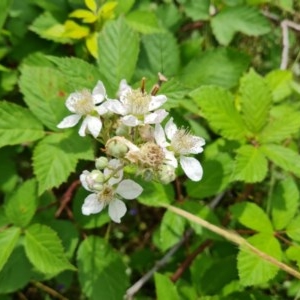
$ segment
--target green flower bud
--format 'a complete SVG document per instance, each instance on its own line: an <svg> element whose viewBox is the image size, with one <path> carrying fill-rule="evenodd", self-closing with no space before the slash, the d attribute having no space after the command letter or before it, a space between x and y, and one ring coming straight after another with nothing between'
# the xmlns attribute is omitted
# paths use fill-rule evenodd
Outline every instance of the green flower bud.
<svg viewBox="0 0 300 300"><path fill-rule="evenodd" d="M121 158L125 156L129 149L128 148L125 144L120 141L116 140L111 140L106 146L106 150L107 154L108 154L112 156L117 158Z"/></svg>
<svg viewBox="0 0 300 300"><path fill-rule="evenodd" d="M103 183L105 179L104 175L101 171L97 170L93 170L89 175L91 182L93 182L93 187L94 189L94 185L99 183L101 184Z"/></svg>
<svg viewBox="0 0 300 300"><path fill-rule="evenodd" d="M159 181L163 184L167 184L175 180L176 176L175 172L175 168L171 166L167 165L162 165L159 170L158 173L158 177Z"/></svg>
<svg viewBox="0 0 300 300"><path fill-rule="evenodd" d="M95 165L98 170L102 170L107 167L108 163L108 158L107 158L103 156L100 156L102 157L97 158L95 162Z"/></svg>

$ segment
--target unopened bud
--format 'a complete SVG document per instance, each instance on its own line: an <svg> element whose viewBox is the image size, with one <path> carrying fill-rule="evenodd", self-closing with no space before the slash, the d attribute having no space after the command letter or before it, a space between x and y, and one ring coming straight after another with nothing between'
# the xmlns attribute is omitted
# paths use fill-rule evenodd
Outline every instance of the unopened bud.
<svg viewBox="0 0 300 300"><path fill-rule="evenodd" d="M163 184L167 184L175 180L176 176L175 172L175 168L171 166L167 165L162 165L159 170L158 173L158 177L159 181Z"/></svg>
<svg viewBox="0 0 300 300"><path fill-rule="evenodd" d="M108 163L108 158L103 156L102 156L98 158L97 158L95 162L95 165L98 170L102 170L107 167Z"/></svg>
<svg viewBox="0 0 300 300"><path fill-rule="evenodd" d="M101 171L97 170L93 170L88 176L91 181L93 182L93 186L98 183L102 184L104 181L104 175Z"/></svg>
<svg viewBox="0 0 300 300"><path fill-rule="evenodd" d="M111 140L111 141L107 143L106 148L107 154L108 154L112 156L117 158L121 158L125 156L128 151L128 147L123 143L117 140Z"/></svg>

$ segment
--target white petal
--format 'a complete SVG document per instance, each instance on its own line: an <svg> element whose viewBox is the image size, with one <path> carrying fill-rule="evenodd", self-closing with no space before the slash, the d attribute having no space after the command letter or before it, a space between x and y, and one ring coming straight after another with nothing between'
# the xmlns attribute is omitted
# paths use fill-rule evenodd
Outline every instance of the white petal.
<svg viewBox="0 0 300 300"><path fill-rule="evenodd" d="M57 126L59 128L69 128L75 126L79 121L81 117L81 115L74 114L69 116L68 116L63 119Z"/></svg>
<svg viewBox="0 0 300 300"><path fill-rule="evenodd" d="M103 115L108 112L107 105L107 101L104 102L104 103L98 106L94 106L96 107L94 108L97 112L99 115Z"/></svg>
<svg viewBox="0 0 300 300"><path fill-rule="evenodd" d="M160 124L156 124L155 127L154 133L154 137L156 142L160 147L165 148L165 147L169 146L169 144L166 140L165 133L162 126Z"/></svg>
<svg viewBox="0 0 300 300"><path fill-rule="evenodd" d="M180 158L180 164L186 175L193 181L197 181L201 180L203 174L203 170L201 165L200 162L196 159L192 157L188 157L182 156Z"/></svg>
<svg viewBox="0 0 300 300"><path fill-rule="evenodd" d="M117 95L119 98L122 94L126 93L131 90L131 88L127 83L126 79L122 79L119 85L119 89Z"/></svg>
<svg viewBox="0 0 300 300"><path fill-rule="evenodd" d="M122 201L118 199L115 199L111 201L108 208L108 212L110 217L114 222L119 223L121 222L121 219L125 214L127 210L126 206L125 205Z"/></svg>
<svg viewBox="0 0 300 300"><path fill-rule="evenodd" d="M124 106L120 101L111 99L112 100L108 100L106 106L108 110L117 114L124 115L128 112L127 111Z"/></svg>
<svg viewBox="0 0 300 300"><path fill-rule="evenodd" d="M88 123L88 119L87 117L85 118L84 119L79 129L79 132L78 132L80 136L86 136L86 131Z"/></svg>
<svg viewBox="0 0 300 300"><path fill-rule="evenodd" d="M96 194L90 194L90 195L86 197L84 203L82 207L82 214L87 215L99 213L103 208L103 203L99 202Z"/></svg>
<svg viewBox="0 0 300 300"><path fill-rule="evenodd" d="M116 190L116 193L123 197L125 199L129 199L129 200L133 199L137 197L142 193L143 189L141 186L132 180L128 179L126 179L119 183L119 184Z"/></svg>
<svg viewBox="0 0 300 300"><path fill-rule="evenodd" d="M80 180L82 185L87 191L91 191L88 185L87 181L87 177L90 173L89 171L85 170L84 170L82 174L80 176Z"/></svg>
<svg viewBox="0 0 300 300"><path fill-rule="evenodd" d="M104 99L106 95L106 91L104 86L102 82L100 81L98 81L96 86L95 87L92 92L93 99L95 104L101 103Z"/></svg>
<svg viewBox="0 0 300 300"><path fill-rule="evenodd" d="M88 116L86 117L87 121L87 127L89 131L95 139L96 138L99 136L99 135L102 128L102 123L100 119L100 118L92 116Z"/></svg>
<svg viewBox="0 0 300 300"><path fill-rule="evenodd" d="M167 97L164 95L160 95L156 96L152 96L151 99L151 100L149 104L149 111L152 111L158 108L162 105L167 101Z"/></svg>
<svg viewBox="0 0 300 300"><path fill-rule="evenodd" d="M78 100L79 99L81 98L81 93L77 92L73 93L71 93L67 99L65 104L69 111L73 112L74 114L76 111L74 107Z"/></svg>
<svg viewBox="0 0 300 300"><path fill-rule="evenodd" d="M193 154L197 154L203 152L203 150L202 146L205 145L205 141L202 137L194 136L193 135L194 146L190 149L189 153Z"/></svg>
<svg viewBox="0 0 300 300"><path fill-rule="evenodd" d="M167 110L161 109L147 115L144 122L146 124L154 124L161 123L163 120L168 114Z"/></svg>
<svg viewBox="0 0 300 300"><path fill-rule="evenodd" d="M169 165L173 166L175 168L179 167L178 166L178 162L173 152L169 151L165 149L164 151L166 163Z"/></svg>
<svg viewBox="0 0 300 300"><path fill-rule="evenodd" d="M132 115L128 115L121 118L122 123L126 125L126 126L133 127L134 127L140 124L140 121L134 116Z"/></svg>
<svg viewBox="0 0 300 300"><path fill-rule="evenodd" d="M177 131L178 130L176 125L174 124L173 119L174 118L170 118L170 119L167 123L165 127L165 131L167 136L169 140L173 140L172 139L174 135Z"/></svg>

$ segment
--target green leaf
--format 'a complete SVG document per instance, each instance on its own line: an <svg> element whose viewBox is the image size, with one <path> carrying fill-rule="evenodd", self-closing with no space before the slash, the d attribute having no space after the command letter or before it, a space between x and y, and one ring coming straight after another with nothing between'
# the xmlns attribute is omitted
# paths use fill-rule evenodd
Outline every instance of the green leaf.
<svg viewBox="0 0 300 300"><path fill-rule="evenodd" d="M241 112L244 120L251 132L255 133L260 132L265 125L267 123L272 102L271 92L262 77L258 75L255 71L251 70L249 73L242 77L240 86L241 102Z"/></svg>
<svg viewBox="0 0 300 300"><path fill-rule="evenodd" d="M42 125L32 114L29 110L25 108L15 104L4 101L0 101L0 136L1 134L0 147L8 145L13 145L18 144L25 143L37 140L43 137L45 133L44 133Z"/></svg>
<svg viewBox="0 0 300 300"><path fill-rule="evenodd" d="M139 50L139 39L138 34L131 29L126 23L124 19L122 18L107 23L99 35L98 46L99 44L99 68L106 86L111 94L115 95L118 89L119 84L122 78L130 81L135 69Z"/></svg>
<svg viewBox="0 0 300 300"><path fill-rule="evenodd" d="M297 217L293 219L287 227L286 230L286 234L292 239L296 241L300 242L300 215L297 216Z"/></svg>
<svg viewBox="0 0 300 300"><path fill-rule="evenodd" d="M90 139L84 139L75 132L69 131L63 132L65 133L51 135L42 140L36 147L33 154L33 162L34 172L37 178L39 185L38 191L40 195L46 190L58 186L67 179L71 172L75 171L76 166L79 159L92 160L94 159L93 149Z"/></svg>
<svg viewBox="0 0 300 300"><path fill-rule="evenodd" d="M159 300L177 300L181 299L177 291L176 286L172 282L168 276L157 273L155 273L154 275L156 294L156 299Z"/></svg>
<svg viewBox="0 0 300 300"><path fill-rule="evenodd" d="M0 190L4 193L8 193L12 191L18 182L19 178L17 170L15 157L16 151L10 147L5 147L0 149L1 164L0 181Z"/></svg>
<svg viewBox="0 0 300 300"><path fill-rule="evenodd" d="M2 270L4 265L5 265L13 251L18 241L20 234L21 233L19 228L13 227L0 231L0 241L1 249L2 249L0 253L0 271Z"/></svg>
<svg viewBox="0 0 300 300"><path fill-rule="evenodd" d="M70 91L67 84L68 78L64 77L58 70L46 67L37 67L24 65L21 71L20 86L21 90L24 95L24 100L34 115L46 126L52 130L58 131L57 124L66 116L65 100Z"/></svg>
<svg viewBox="0 0 300 300"><path fill-rule="evenodd" d="M146 34L156 33L157 32L162 31L162 29L159 25L158 19L157 19L156 15L152 12L147 11L135 10L127 15L126 18L127 23L135 30L141 33Z"/></svg>
<svg viewBox="0 0 300 300"><path fill-rule="evenodd" d="M234 105L234 100L232 94L220 87L212 86L203 86L191 92L190 95L196 103L202 110L209 123L214 130L219 133L226 138L232 140L244 140L247 133L245 126L242 119Z"/></svg>
<svg viewBox="0 0 300 300"><path fill-rule="evenodd" d="M241 32L247 35L253 36L257 36L265 34L270 31L270 27L269 23L266 18L261 14L259 10L253 7L243 5L241 6L228 7L220 11L217 15L212 18L211 25L215 36L220 44L224 45L228 45L232 40L234 36L237 32Z"/></svg>
<svg viewBox="0 0 300 300"><path fill-rule="evenodd" d="M161 222L160 229L160 244L159 244L162 250L164 251L168 249L178 242L182 237L184 232L185 224L185 219L170 211L166 211Z"/></svg>
<svg viewBox="0 0 300 300"><path fill-rule="evenodd" d="M5 22L5 20L9 12L10 7L13 1L11 0L2 0L0 3L0 30L2 29L3 25Z"/></svg>
<svg viewBox="0 0 300 300"><path fill-rule="evenodd" d="M272 92L272 97L275 102L278 102L283 100L287 97L292 94L292 89L291 85L293 80L293 76L291 71L289 70L274 70L266 75L265 79L269 87Z"/></svg>
<svg viewBox="0 0 300 300"><path fill-rule="evenodd" d="M292 177L288 177L283 180L277 183L271 197L273 226L276 230L280 230L284 229L295 215L298 209L299 195L299 191L296 183Z"/></svg>
<svg viewBox="0 0 300 300"><path fill-rule="evenodd" d="M237 257L238 261L238 270L240 279L240 283L245 286L264 284L268 282L269 280L274 278L278 271L278 267L264 260L246 249L241 249ZM265 253L281 261L282 253L278 240L271 235L268 235L263 233L259 233L247 239L249 243Z"/></svg>
<svg viewBox="0 0 300 300"><path fill-rule="evenodd" d="M76 270L74 266L70 264L70 263L67 259L60 239L58 238L57 233L47 226L39 224L36 224L31 226L25 230L25 238L24 243L26 254L30 261L35 267L36 269L45 274L53 276L65 270Z"/></svg>
<svg viewBox="0 0 300 300"><path fill-rule="evenodd" d="M298 268L300 268L300 246L298 245L293 245L289 247L288 248L285 253L286 253L287 258L291 260L293 260L297 262Z"/></svg>
<svg viewBox="0 0 300 300"><path fill-rule="evenodd" d="M201 54L193 59L182 69L180 79L187 87L196 88L202 85L217 85L228 89L236 86L241 76L246 70L249 64L249 57L242 53L232 49L220 48L201 53Z"/></svg>
<svg viewBox="0 0 300 300"><path fill-rule="evenodd" d="M268 163L266 158L263 153L260 149L260 147L256 147L249 145L244 145L237 150L237 155L235 159L234 178L235 180L239 180L244 181L249 183L260 182L266 177L268 170Z"/></svg>
<svg viewBox="0 0 300 300"><path fill-rule="evenodd" d="M33 179L24 182L13 194L8 197L5 207L5 212L10 222L14 223L16 226L23 227L27 226L30 222L35 213L38 204L37 189L37 182Z"/></svg>
<svg viewBox="0 0 300 300"><path fill-rule="evenodd" d="M259 232L268 233L269 233L271 236L273 232L273 228L271 222L269 218L266 214L259 206L254 203L248 202L244 202L242 203L238 203L230 207L230 211L239 222L240 223L248 228L252 229Z"/></svg>
<svg viewBox="0 0 300 300"><path fill-rule="evenodd" d="M210 1L208 0L204 0L200 1L196 0L187 0L184 5L183 8L187 16L191 18L193 21L204 20L208 20L209 18L209 11Z"/></svg>
<svg viewBox="0 0 300 300"><path fill-rule="evenodd" d="M297 176L300 177L300 155L294 151L290 149L280 145L267 144L269 145L262 145L260 148L262 151L267 157L269 159L276 165L285 170L293 173Z"/></svg>
<svg viewBox="0 0 300 300"><path fill-rule="evenodd" d="M82 289L88 299L95 300L104 299L109 300L122 299L128 286L128 278L126 274L126 268L122 260L122 257L108 245L106 241L98 237L90 236L84 240L79 247L77 256L79 281Z"/></svg>

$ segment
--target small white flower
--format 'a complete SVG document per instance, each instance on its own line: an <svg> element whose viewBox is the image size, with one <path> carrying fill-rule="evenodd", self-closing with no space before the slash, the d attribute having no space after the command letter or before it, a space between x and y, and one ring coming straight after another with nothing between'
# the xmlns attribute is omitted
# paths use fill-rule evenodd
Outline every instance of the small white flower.
<svg viewBox="0 0 300 300"><path fill-rule="evenodd" d="M167 111L163 109L157 109L161 106L167 101L166 95L159 95L155 96L149 95L147 93L140 90L134 90L127 84L126 80L122 80L120 84L119 89L118 95L120 98L120 100L112 100L108 101L107 106L108 110L123 116L120 120L127 126L134 127L143 124L156 124L161 123L164 118L168 115Z"/></svg>
<svg viewBox="0 0 300 300"><path fill-rule="evenodd" d="M71 93L66 102L66 106L70 112L74 113L73 114L64 118L57 126L59 128L69 128L75 126L79 121L83 117L84 118L81 126L79 130L79 135L84 137L87 133L91 133L94 138L97 138L102 128L102 122L100 116L107 113L106 102L102 103L103 104L96 106L106 99L106 91L104 86L102 82L98 81L97 85L96 85L91 94L88 90L84 90L80 92Z"/></svg>
<svg viewBox="0 0 300 300"><path fill-rule="evenodd" d="M191 180L196 181L201 180L203 174L203 170L201 165L198 160L192 157L188 157L187 155L192 154L197 154L202 152L203 150L202 146L205 144L205 140L203 138L192 135L184 129L178 129L171 118L167 123L165 127L165 132L160 124L156 124L154 135L155 137L156 143L164 149L165 155L166 164L170 165L176 168L178 165L176 157L179 157L179 161L181 166L185 173ZM167 138L169 141L168 143Z"/></svg>

